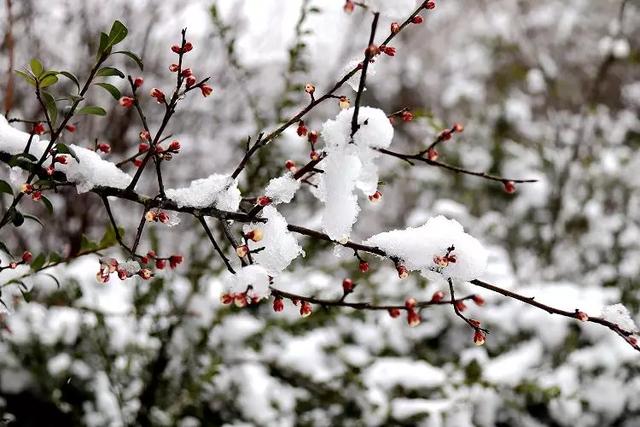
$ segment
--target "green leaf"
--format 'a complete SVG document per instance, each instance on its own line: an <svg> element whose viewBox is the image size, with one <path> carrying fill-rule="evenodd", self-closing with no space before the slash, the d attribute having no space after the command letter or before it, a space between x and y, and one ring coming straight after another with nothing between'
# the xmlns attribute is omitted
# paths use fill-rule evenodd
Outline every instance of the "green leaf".
<svg viewBox="0 0 640 427"><path fill-rule="evenodd" d="M81 162L80 161L77 155L74 150L70 147L63 143L57 143L56 148L57 152L63 154L69 154L79 163Z"/></svg>
<svg viewBox="0 0 640 427"><path fill-rule="evenodd" d="M63 260L62 256L58 253L56 252L51 252L49 255L49 263L54 264L54 263L58 263Z"/></svg>
<svg viewBox="0 0 640 427"><path fill-rule="evenodd" d="M32 296L31 292L27 291L23 291L21 288L20 291L21 292L24 299L27 303L31 302L32 298ZM26 286L23 282L19 282L22 286L26 288Z"/></svg>
<svg viewBox="0 0 640 427"><path fill-rule="evenodd" d="M28 153L19 153L17 154L12 156L10 160L10 163L16 163L17 165L17 161L21 158L24 158L33 162L37 162L38 159L33 155ZM12 164L13 167L16 164Z"/></svg>
<svg viewBox="0 0 640 427"><path fill-rule="evenodd" d="M128 30L124 24L116 19L112 25L111 29L108 36L107 46L110 47L114 46L119 43L126 38L127 34L128 34Z"/></svg>
<svg viewBox="0 0 640 427"><path fill-rule="evenodd" d="M104 89L109 92L114 99L118 100L122 97L121 93L118 88L111 84L107 83L96 83L96 84Z"/></svg>
<svg viewBox="0 0 640 427"><path fill-rule="evenodd" d="M44 68L42 64L39 60L34 58L30 62L30 66L33 73L35 77L40 77L43 72L44 72Z"/></svg>
<svg viewBox="0 0 640 427"><path fill-rule="evenodd" d="M0 180L0 193L4 193L9 194L12 196L14 195L13 190L10 184L3 180Z"/></svg>
<svg viewBox="0 0 640 427"><path fill-rule="evenodd" d="M36 222L41 225L44 229L44 224L41 222L39 218L33 215L29 214L24 214L24 218L29 219Z"/></svg>
<svg viewBox="0 0 640 427"><path fill-rule="evenodd" d="M53 96L47 92L42 92L41 95L45 104L50 119L52 124L55 125L57 118L58 112L56 102Z"/></svg>
<svg viewBox="0 0 640 427"><path fill-rule="evenodd" d="M19 75L22 78L29 84L35 87L36 86L36 82L35 78L31 75L25 72L19 70L15 70L15 73Z"/></svg>
<svg viewBox="0 0 640 427"><path fill-rule="evenodd" d="M49 214L52 215L54 211L53 206L51 202L47 197L43 196L42 195L41 200L45 206Z"/></svg>
<svg viewBox="0 0 640 427"><path fill-rule="evenodd" d="M125 77L123 73L121 71L116 68L112 67L104 67L100 69L99 69L96 75L99 76L105 77L110 76L117 76L121 78Z"/></svg>
<svg viewBox="0 0 640 427"><path fill-rule="evenodd" d="M80 84L76 76L73 74L69 72L65 71L61 71L60 74L64 76L73 82L76 86L78 90L79 92L80 90Z"/></svg>
<svg viewBox="0 0 640 427"><path fill-rule="evenodd" d="M16 227L20 227L24 222L24 216L18 211L14 209L12 213L10 214L11 220L14 226Z"/></svg>
<svg viewBox="0 0 640 427"><path fill-rule="evenodd" d="M80 252L89 252L94 251L98 249L98 245L94 242L88 239L86 235L82 235Z"/></svg>
<svg viewBox="0 0 640 427"><path fill-rule="evenodd" d="M111 51L111 47L108 46L108 42L109 38L108 34L101 32L100 36L100 40L99 47L97 54L97 58L99 58L104 55L109 55Z"/></svg>
<svg viewBox="0 0 640 427"><path fill-rule="evenodd" d="M30 264L31 270L36 271L43 267L46 262L46 258L45 254L42 253L35 257Z"/></svg>
<svg viewBox="0 0 640 427"><path fill-rule="evenodd" d="M81 115L84 114L103 116L107 114L105 110L102 108L98 106L87 106L78 110L77 113Z"/></svg>
<svg viewBox="0 0 640 427"><path fill-rule="evenodd" d="M98 246L102 248L107 248L112 246L116 244L117 240L115 231L113 227L108 227L103 236ZM124 229L118 226L118 231L121 238L124 236Z"/></svg>
<svg viewBox="0 0 640 427"><path fill-rule="evenodd" d="M117 51L113 53L116 54L122 54L127 56L131 59L137 64L141 71L143 70L143 66L144 66L143 62L139 56L134 53L130 51Z"/></svg>
<svg viewBox="0 0 640 427"><path fill-rule="evenodd" d="M41 79L39 84L40 88L45 88L53 85L58 82L58 79L56 75L50 74Z"/></svg>

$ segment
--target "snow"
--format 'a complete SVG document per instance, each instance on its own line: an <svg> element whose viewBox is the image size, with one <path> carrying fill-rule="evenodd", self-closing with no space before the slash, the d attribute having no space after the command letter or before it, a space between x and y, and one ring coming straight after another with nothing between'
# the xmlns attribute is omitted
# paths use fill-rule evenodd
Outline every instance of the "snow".
<svg viewBox="0 0 640 427"><path fill-rule="evenodd" d="M188 187L166 190L166 194L168 198L176 202L179 207L186 207L203 208L213 206L221 210L234 211L238 209L241 199L241 195L237 185L237 180L232 179L230 175L216 174L209 175L209 177L192 181Z"/></svg>
<svg viewBox="0 0 640 427"><path fill-rule="evenodd" d="M293 178L293 173L288 173L283 176L271 179L265 190L265 195L271 199L273 204L288 203L291 201L301 185L300 181Z"/></svg>
<svg viewBox="0 0 640 427"><path fill-rule="evenodd" d="M323 124L322 135L328 157L325 161L325 171L320 178L318 191L319 197L324 203L322 226L324 231L334 240L343 241L348 239L353 225L356 221L360 209L355 189L360 189L366 197L375 193L378 187L378 172L374 160L381 154L371 148L387 148L391 143L394 131L384 111L369 107L361 107L358 117L359 130L355 133L351 144L351 122L354 112L354 107L341 111L334 120L328 120Z"/></svg>
<svg viewBox="0 0 640 427"><path fill-rule="evenodd" d="M381 388L386 390L390 390L396 386L401 386L406 389L433 388L440 386L447 380L447 376L443 370L435 367L422 360L417 360L413 361L402 358L386 357L380 357L372 365L365 370L364 375L364 380L369 388Z"/></svg>
<svg viewBox="0 0 640 427"><path fill-rule="evenodd" d="M132 177L116 167L113 163L103 159L94 151L75 145L69 145L81 162L66 154L68 164L56 163L56 169L66 174L68 181L76 184L77 193L84 193L98 186L106 186L123 189L130 184ZM30 135L11 126L4 116L0 116L0 151L15 155L23 152ZM37 157L41 157L50 141L40 141L38 137L34 135L29 153Z"/></svg>
<svg viewBox="0 0 640 427"><path fill-rule="evenodd" d="M284 217L272 206L266 206L263 210L263 218L267 219L267 223L254 223L245 225L244 228L245 233L253 229L261 229L263 233L263 239L257 242L249 241L249 249L252 250L262 247L266 248L252 255L254 262L263 267L271 276L275 276L287 268L292 261L300 255L305 254L297 242L296 236L287 229L287 223Z"/></svg>
<svg viewBox="0 0 640 427"><path fill-rule="evenodd" d="M363 244L374 246L384 250L387 254L400 258L408 269L420 271L427 278L437 278L438 276L455 279L462 281L468 281L476 278L483 274L487 264L488 254L486 250L478 240L464 232L462 225L454 220L448 219L443 216L436 216L428 220L424 225L417 227L410 227L403 230L394 230L377 234L364 241ZM451 246L455 247L451 254L455 255L455 262L450 262L445 266L438 265L433 257L443 257Z"/></svg>
<svg viewBox="0 0 640 427"><path fill-rule="evenodd" d="M76 161L73 157L67 155L68 162L66 165L56 163L56 169L66 174L67 180L76 184L76 189L78 193L82 193L90 191L93 187L103 186L112 187L120 189L126 188L132 181L132 177L118 168L112 162L102 159L99 154L94 151L71 144L70 147L75 153L80 161Z"/></svg>
<svg viewBox="0 0 640 427"><path fill-rule="evenodd" d="M269 292L269 284L270 280L268 272L262 266L253 264L243 267L234 274L229 273L225 281L230 292L237 293L245 292L248 286L252 286L252 294L261 297L266 296Z"/></svg>
<svg viewBox="0 0 640 427"><path fill-rule="evenodd" d="M606 306L602 309L602 313L601 315L604 319L616 324L622 328L628 331L637 331L638 329L635 323L631 317L629 312L627 308L622 304L618 303L613 305Z"/></svg>

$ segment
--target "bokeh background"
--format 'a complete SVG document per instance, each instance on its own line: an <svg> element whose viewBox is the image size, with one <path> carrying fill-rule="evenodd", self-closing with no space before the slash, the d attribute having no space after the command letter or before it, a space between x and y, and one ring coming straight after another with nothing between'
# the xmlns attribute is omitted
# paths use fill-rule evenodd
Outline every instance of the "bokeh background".
<svg viewBox="0 0 640 427"><path fill-rule="evenodd" d="M184 264L147 282L132 279L101 285L94 280L99 265L94 254L46 271L61 283L44 274L30 275L21 284L4 285L25 270L0 273L4 311L0 336L0 412L8 425L172 426L227 425L413 425L458 427L477 426L640 426L639 356L620 337L597 325L580 324L468 287L465 291L482 293L488 304L468 310L492 331L484 347L474 347L471 332L447 306L426 310L423 323L414 329L384 313L317 309L302 320L294 306L275 314L268 302L252 308L234 309L219 303L223 266L199 228L186 216L176 228L150 227L142 248L185 255ZM461 121L465 133L441 146L441 159L470 169L539 180L507 196L497 184L423 165L414 167L393 158L382 158L383 202L365 206L352 237L357 241L384 230L418 225L437 213L456 219L491 250L490 264L484 279L562 308L597 314L604 305L621 302L637 314L640 262L640 2L631 0L442 0L422 25L414 25L393 42L398 55L379 59L362 103L392 112L406 106L416 113L415 121L397 124L393 148L410 153L424 149L442 128ZM360 57L367 40L371 15L358 7L353 14L343 13L343 0L191 0L141 1L4 0L0 12L0 79L2 110L12 117L35 118L39 112L32 91L11 72L37 57L49 67L87 75L100 33L118 18L130 27L125 46L143 56L145 87L171 87L171 46L184 26L195 48L187 60L198 76L211 75L214 97L192 97L182 104L169 130L185 147L165 173L166 186L177 187L215 172L229 172L239 161L247 137L272 129L307 102L302 86L312 81L321 93L339 79L349 61ZM438 287L414 275L401 282L392 266L370 259L372 272L359 274L356 260L324 243L301 239L307 257L297 260L281 278L282 288L327 297L340 296L342 278L351 277L359 283L353 300L401 302L408 296L426 300ZM1 239L10 246L48 255L77 256L102 237L108 222L98 196L64 191L52 197L56 212L50 216L29 200L24 204L46 224L28 223L19 229L3 228ZM117 161L135 153L140 126L133 112L124 110L97 89L89 94L92 102L108 107L109 118L82 118L66 141L91 147L96 138L112 146L111 160ZM240 183L244 196L258 195L269 179L282 173L285 159L306 162L308 149L292 128L248 165ZM305 187L283 211L289 222L319 229L319 203ZM330 101L306 117L307 126L315 130L340 110ZM115 215L131 231L142 212L136 207L118 202ZM156 127L162 111L149 100L146 113ZM135 76L140 72L123 58L120 66ZM386 34L391 21L383 16L379 34ZM152 174L141 185L153 188ZM102 251L121 256L116 246ZM354 98L347 86L340 93Z"/></svg>

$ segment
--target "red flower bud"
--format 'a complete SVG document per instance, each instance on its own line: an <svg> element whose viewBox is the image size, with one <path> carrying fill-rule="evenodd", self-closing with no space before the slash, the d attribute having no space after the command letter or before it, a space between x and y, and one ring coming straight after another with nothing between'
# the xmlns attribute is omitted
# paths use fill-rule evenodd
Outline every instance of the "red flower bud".
<svg viewBox="0 0 640 427"><path fill-rule="evenodd" d="M352 280L348 278L345 278L342 283L342 286L344 293L348 293L353 292L355 286Z"/></svg>
<svg viewBox="0 0 640 427"><path fill-rule="evenodd" d="M300 315L303 317L308 317L312 312L312 307L310 303L306 301L302 301L300 308Z"/></svg>
<svg viewBox="0 0 640 427"><path fill-rule="evenodd" d="M403 111L401 115L403 121L408 122L413 120L414 118L414 114L409 111Z"/></svg>
<svg viewBox="0 0 640 427"><path fill-rule="evenodd" d="M391 33L396 34L400 31L400 26L397 22L393 22L391 25L390 29Z"/></svg>
<svg viewBox="0 0 640 427"><path fill-rule="evenodd" d="M238 257L242 258L246 256L249 252L249 249L247 245L241 245L236 248L236 253Z"/></svg>
<svg viewBox="0 0 640 427"><path fill-rule="evenodd" d="M186 84L187 88L189 88L193 86L197 83L196 77L192 75L191 75L186 78Z"/></svg>
<svg viewBox="0 0 640 427"><path fill-rule="evenodd" d="M387 55L390 56L395 56L396 52L396 48L383 45L381 46L380 47L380 51L381 51Z"/></svg>
<svg viewBox="0 0 640 427"><path fill-rule="evenodd" d="M355 3L351 0L346 0L344 6L343 5L343 10L347 13L352 13L355 7Z"/></svg>
<svg viewBox="0 0 640 427"><path fill-rule="evenodd" d="M180 142L176 140L175 140L170 143L169 148L170 151L176 151L176 152L180 150L181 146Z"/></svg>
<svg viewBox="0 0 640 427"><path fill-rule="evenodd" d="M145 143L140 143L138 147L139 154L140 153L146 152L148 151L150 147L149 144Z"/></svg>
<svg viewBox="0 0 640 427"><path fill-rule="evenodd" d="M320 159L320 155L317 151L313 150L310 153L310 159L314 161L316 161Z"/></svg>
<svg viewBox="0 0 640 427"><path fill-rule="evenodd" d="M172 44L171 49L174 53L178 54L182 52L182 49L177 45L173 45Z"/></svg>
<svg viewBox="0 0 640 427"><path fill-rule="evenodd" d="M24 251L22 255L22 261L26 263L28 263L32 260L33 256L31 252L27 251Z"/></svg>
<svg viewBox="0 0 640 427"><path fill-rule="evenodd" d="M43 123L39 122L33 126L33 133L37 135L41 135L45 133L45 127Z"/></svg>
<svg viewBox="0 0 640 427"><path fill-rule="evenodd" d="M65 127L65 128L67 131L72 133L76 131L77 130L77 126L73 124L67 124Z"/></svg>
<svg viewBox="0 0 640 427"><path fill-rule="evenodd" d="M422 16L418 15L414 17L413 17L411 21L412 23L416 24L420 24L424 22L424 20Z"/></svg>
<svg viewBox="0 0 640 427"><path fill-rule="evenodd" d="M42 198L42 192L38 190L37 190L33 192L31 196L33 201L40 201Z"/></svg>
<svg viewBox="0 0 640 427"><path fill-rule="evenodd" d="M59 155L55 157L55 162L57 162L61 164L67 164L68 160L66 156L64 155Z"/></svg>
<svg viewBox="0 0 640 427"><path fill-rule="evenodd" d="M369 270L369 266L368 262L364 261L360 261L359 264L359 268L360 272L365 273Z"/></svg>
<svg viewBox="0 0 640 427"><path fill-rule="evenodd" d="M415 299L415 298L410 297L405 300L405 304L404 304L407 309L412 309L416 307L417 302Z"/></svg>
<svg viewBox="0 0 640 427"><path fill-rule="evenodd" d="M393 318L396 318L400 316L401 314L401 313L400 309L396 308L390 308L392 309L388 309L388 311L389 315Z"/></svg>
<svg viewBox="0 0 640 427"><path fill-rule="evenodd" d="M304 124L303 120L298 122L297 132L298 136L303 136L307 135L307 132L308 130Z"/></svg>
<svg viewBox="0 0 640 427"><path fill-rule="evenodd" d="M134 159L133 162L134 166L139 168L142 164L144 162L140 159Z"/></svg>
<svg viewBox="0 0 640 427"><path fill-rule="evenodd" d="M457 310L461 312L465 311L467 307L464 303L463 301L458 301L454 303Z"/></svg>
<svg viewBox="0 0 640 427"><path fill-rule="evenodd" d="M186 68L181 71L181 75L186 78L193 75L191 68Z"/></svg>
<svg viewBox="0 0 640 427"><path fill-rule="evenodd" d="M186 42L182 50L183 50L184 53L189 52L193 49L193 46L191 42Z"/></svg>
<svg viewBox="0 0 640 427"><path fill-rule="evenodd" d="M268 205L272 202L271 198L270 198L266 196L260 196L259 198L258 196L257 203L258 205L263 207Z"/></svg>
<svg viewBox="0 0 640 427"><path fill-rule="evenodd" d="M515 183L512 181L504 181L503 184L504 191L508 194L512 194L515 193L516 189Z"/></svg>
<svg viewBox="0 0 640 427"><path fill-rule="evenodd" d="M432 296L431 301L432 302L436 303L442 301L444 298L444 292L440 291L436 291Z"/></svg>
<svg viewBox="0 0 640 427"><path fill-rule="evenodd" d="M307 136L308 138L308 140L312 145L316 143L318 138L318 132L316 131L310 131Z"/></svg>
<svg viewBox="0 0 640 427"><path fill-rule="evenodd" d="M165 99L165 95L160 89L156 88L152 88L150 92L150 96L156 99L157 102L161 104L165 103L166 97Z"/></svg>
<svg viewBox="0 0 640 427"><path fill-rule="evenodd" d="M10 269L14 269L17 268L18 264L15 262L11 262L9 265Z"/></svg>
<svg viewBox="0 0 640 427"><path fill-rule="evenodd" d="M484 332L478 329L478 330L475 331L474 335L473 340L476 345L480 346L484 344L486 340L486 337Z"/></svg>
<svg viewBox="0 0 640 427"><path fill-rule="evenodd" d="M427 151L427 159L430 161L437 161L439 155L438 151L434 148L429 148Z"/></svg>
<svg viewBox="0 0 640 427"><path fill-rule="evenodd" d="M588 321L589 317L585 312L578 310L577 310L575 314L577 319L583 322L584 322Z"/></svg>
<svg viewBox="0 0 640 427"><path fill-rule="evenodd" d="M144 81L145 80L141 77L136 77L134 80L134 86L137 88L141 87L143 85Z"/></svg>
<svg viewBox="0 0 640 427"><path fill-rule="evenodd" d="M164 212L160 212L157 217L158 217L158 220L162 223L166 223L170 220L169 215Z"/></svg>
<svg viewBox="0 0 640 427"><path fill-rule="evenodd" d="M161 259L157 259L155 263L156 268L161 270L165 268L166 266L166 261Z"/></svg>
<svg viewBox="0 0 640 427"><path fill-rule="evenodd" d="M368 196L369 200L374 203L375 203L381 200L382 196L382 193L379 191L377 191L373 194Z"/></svg>
<svg viewBox="0 0 640 427"><path fill-rule="evenodd" d="M460 133L462 133L464 129L463 125L459 123L455 123L453 126L452 130L455 132Z"/></svg>
<svg viewBox="0 0 640 427"><path fill-rule="evenodd" d="M169 66L169 70L172 72L177 72L179 69L179 65L174 63Z"/></svg>
<svg viewBox="0 0 640 427"><path fill-rule="evenodd" d="M119 99L119 103L122 107L127 108L131 108L134 104L134 98L126 96L124 96Z"/></svg>
<svg viewBox="0 0 640 427"><path fill-rule="evenodd" d="M475 294L477 295L473 295L472 300L473 298L474 303L479 306L483 306L485 303L485 301L483 297L479 295Z"/></svg>
<svg viewBox="0 0 640 427"><path fill-rule="evenodd" d="M436 6L435 1L429 0L430 1L426 1L423 5L424 8L431 10L435 8Z"/></svg>
<svg viewBox="0 0 640 427"><path fill-rule="evenodd" d="M258 228L251 230L245 235L247 239L251 240L255 242L261 241L263 237L263 233L262 229Z"/></svg>
<svg viewBox="0 0 640 427"><path fill-rule="evenodd" d="M208 97L213 91L213 88L210 86L206 84L205 84L200 87L202 94L204 97Z"/></svg>
<svg viewBox="0 0 640 427"><path fill-rule="evenodd" d="M408 277L409 273L407 269L404 265L400 264L399 263L396 267L398 274L399 278L402 279Z"/></svg>
<svg viewBox="0 0 640 427"><path fill-rule="evenodd" d="M183 257L180 255L172 255L169 259L171 269L175 269L183 260Z"/></svg>
<svg viewBox="0 0 640 427"><path fill-rule="evenodd" d="M295 162L292 160L287 160L285 163L285 168L290 171L293 172L295 172L296 168Z"/></svg>
<svg viewBox="0 0 640 427"><path fill-rule="evenodd" d="M140 132L139 135L140 140L145 141L149 141L150 139L150 134L148 131L144 130Z"/></svg>
<svg viewBox="0 0 640 427"><path fill-rule="evenodd" d="M420 315L416 312L411 309L407 311L407 322L410 327L414 327L420 324L421 323L421 319Z"/></svg>
<svg viewBox="0 0 640 427"><path fill-rule="evenodd" d="M282 312L284 309L284 302L282 298L280 297L275 297L273 304L273 310L276 312Z"/></svg>
<svg viewBox="0 0 640 427"><path fill-rule="evenodd" d="M235 297L235 295L231 293L223 293L222 295L221 293L220 299L221 303L226 305L230 304L234 301Z"/></svg>
<svg viewBox="0 0 640 427"><path fill-rule="evenodd" d="M111 151L111 148L109 144L103 143L101 143L97 145L97 151L100 151L107 154Z"/></svg>

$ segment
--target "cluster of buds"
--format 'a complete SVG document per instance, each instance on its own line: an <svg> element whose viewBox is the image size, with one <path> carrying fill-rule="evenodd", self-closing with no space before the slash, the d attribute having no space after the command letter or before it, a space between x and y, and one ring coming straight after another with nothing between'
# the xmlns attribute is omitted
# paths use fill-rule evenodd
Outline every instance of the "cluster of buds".
<svg viewBox="0 0 640 427"><path fill-rule="evenodd" d="M450 246L447 251L443 256L435 255L433 258L433 263L435 264L434 271L441 272L445 268L451 263L457 263L457 258L453 251L455 250L455 246Z"/></svg>
<svg viewBox="0 0 640 427"><path fill-rule="evenodd" d="M376 192L368 196L369 201L373 203L375 203L379 202L382 198L382 194L380 191L376 191Z"/></svg>
<svg viewBox="0 0 640 427"><path fill-rule="evenodd" d="M516 186L514 182L510 180L506 180L508 181L503 181L503 187L504 191L508 194L512 194L516 192Z"/></svg>
<svg viewBox="0 0 640 427"><path fill-rule="evenodd" d="M407 298L405 301L405 306L407 313L407 322L409 326L414 327L421 323L421 318L420 314L416 310L417 301L413 298Z"/></svg>
<svg viewBox="0 0 640 427"><path fill-rule="evenodd" d="M193 44L189 42L185 42L182 47L177 45L172 45L171 48L172 51L177 54L183 54L189 52L194 49L193 48Z"/></svg>
<svg viewBox="0 0 640 427"><path fill-rule="evenodd" d="M7 266L1 267L0 266L0 271L1 271L8 268L9 269L14 269L21 265L25 264L29 264L33 258L33 257L32 253L28 251L24 251L19 261L11 261Z"/></svg>
<svg viewBox="0 0 640 427"><path fill-rule="evenodd" d="M456 133L462 133L464 130L464 126L459 123L454 123L454 125L449 129L445 129L441 131L438 137L438 141L443 141L450 140L453 134Z"/></svg>
<svg viewBox="0 0 640 427"><path fill-rule="evenodd" d="M45 133L46 129L45 130L45 126L42 122L38 122L34 124L32 131L33 134L37 135L41 135Z"/></svg>
<svg viewBox="0 0 640 427"><path fill-rule="evenodd" d="M147 211L145 215L145 219L149 222L159 222L165 224L170 224L171 219L169 215L165 212L160 210L161 209L157 209L155 210L151 210Z"/></svg>
<svg viewBox="0 0 640 427"><path fill-rule="evenodd" d="M157 256L155 251L150 250L146 255L141 257L140 260L141 263L146 265L153 262L157 269L164 269L166 266L167 260L171 269L175 269L178 265L182 263L183 259L182 255L172 255L167 258L162 258Z"/></svg>
<svg viewBox="0 0 640 427"><path fill-rule="evenodd" d="M256 304L260 302L260 297L253 295L249 295L248 290L247 292L227 293L223 293L220 298L221 303L226 305L233 304L240 308L246 307L248 305Z"/></svg>
<svg viewBox="0 0 640 427"><path fill-rule="evenodd" d="M24 183L21 187L21 192L27 195L31 195L32 200L37 201L41 200L42 196L42 192L41 191L36 189L33 185L28 183Z"/></svg>
<svg viewBox="0 0 640 427"><path fill-rule="evenodd" d="M164 93L160 89L156 88L152 88L149 95L155 99L157 103L161 104L165 104L166 102L166 97Z"/></svg>
<svg viewBox="0 0 640 427"><path fill-rule="evenodd" d="M139 263L135 261L128 261L120 264L116 259L106 257L99 260L100 264L99 270L96 274L97 281L101 283L106 283L110 280L110 275L115 272L121 281L134 276L138 276L145 280L150 279L153 275L150 269L141 267Z"/></svg>
<svg viewBox="0 0 640 427"><path fill-rule="evenodd" d="M170 145L166 149L159 145L155 146L154 150L157 156L163 160L170 161L173 157L174 154L178 154L180 149L181 149L181 145L179 141L175 140L170 143ZM139 150L141 148L139 145Z"/></svg>

